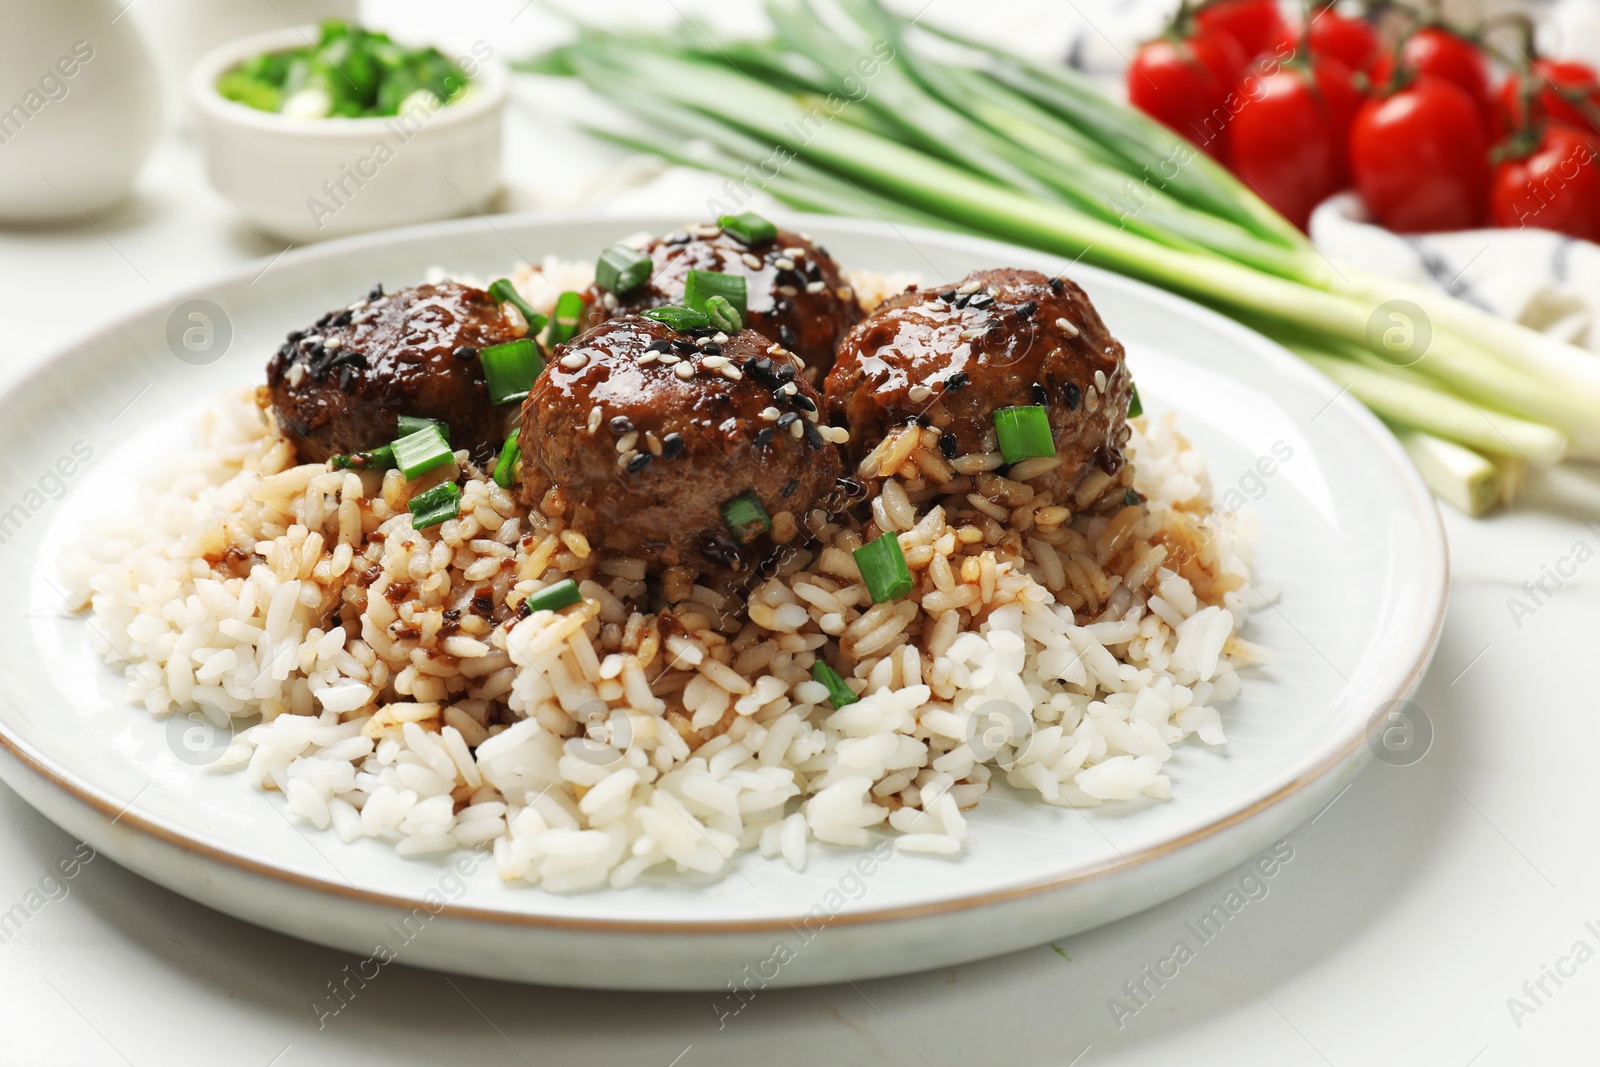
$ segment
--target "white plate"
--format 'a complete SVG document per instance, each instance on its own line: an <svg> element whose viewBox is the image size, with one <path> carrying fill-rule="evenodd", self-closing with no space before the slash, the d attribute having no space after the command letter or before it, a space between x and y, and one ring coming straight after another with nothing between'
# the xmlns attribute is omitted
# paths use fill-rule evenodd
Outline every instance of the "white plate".
<svg viewBox="0 0 1600 1067"><path fill-rule="evenodd" d="M1169 766L1175 798L1075 812L994 791L971 814L970 848L955 859L896 854L861 875L859 854L818 845L804 874L747 854L727 878L709 885L664 875L636 888L563 897L500 883L487 862L459 880L446 861L403 860L371 840L351 844L289 821L280 799L180 760L168 726L122 698L120 677L89 652L87 622L65 612L53 557L83 520L122 494L146 449L184 447L186 415L224 388L255 382L283 333L384 283L391 288L416 282L431 264L494 277L520 257L589 258L619 235L673 229L680 220L498 218L449 223L321 246L163 301L70 348L0 399L1 587L8 595L0 615L0 776L51 819L124 865L193 899L260 925L356 953L484 976L597 987L675 989L804 984L903 973L1011 951L1105 923L1174 896L1252 856L1329 803L1368 758L1371 728L1414 689L1434 650L1445 607L1447 556L1434 502L1392 438L1368 413L1271 342L1211 312L1123 277L1071 266L1127 349L1148 411L1178 410L1181 428L1206 449L1217 491L1238 490L1261 521L1258 582L1281 597L1252 620L1247 636L1274 649L1274 665L1248 674L1242 698L1225 706L1226 753L1187 744ZM1002 264L1058 272L1067 265L1046 255L964 237L855 221L795 219L849 268L917 271L931 282ZM168 320L180 337L197 298L220 308L232 337L225 356L202 367L174 357ZM67 478L56 465L76 450L93 455ZM1255 465L1275 453L1284 459L1265 477Z"/></svg>

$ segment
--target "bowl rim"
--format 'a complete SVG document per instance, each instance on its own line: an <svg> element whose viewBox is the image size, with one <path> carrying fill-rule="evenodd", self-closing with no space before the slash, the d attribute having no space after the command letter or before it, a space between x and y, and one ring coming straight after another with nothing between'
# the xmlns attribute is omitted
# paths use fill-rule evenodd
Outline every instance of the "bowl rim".
<svg viewBox="0 0 1600 1067"><path fill-rule="evenodd" d="M299 25L254 34L228 42L205 53L192 67L186 82L187 95L192 105L209 119L282 135L296 135L316 139L367 139L404 115L351 117L333 116L317 119L299 119L262 111L222 97L216 90L216 82L225 71L251 57L305 43L319 31L316 26ZM461 102L443 105L418 132L438 126L457 125L502 108L509 92L509 70L498 56L494 54L479 61L479 69L468 81L479 90Z"/></svg>
<svg viewBox="0 0 1600 1067"><path fill-rule="evenodd" d="M1384 681L1373 712L1364 723L1348 722L1317 751L1282 769L1282 784L1178 835L1091 866L995 888L922 902L841 912L830 919L830 926L872 925L975 911L1112 878L1216 838L1328 780L1350 764L1363 765L1371 758L1373 739L1384 725L1381 709L1414 693L1430 665L1442 635L1449 598L1451 563L1439 504L1391 431L1371 412L1274 341L1204 305L1120 272L1086 264L1078 268L1090 276L1113 277L1156 304L1174 305L1255 347L1301 380L1318 382L1331 407L1348 415L1388 459L1405 490L1424 556L1436 562L1422 580L1424 611L1407 627L1404 666ZM0 727L0 753L78 804L132 832L193 857L220 864L238 875L351 903L408 910L419 901L402 893L358 887L285 869L191 837L112 798ZM241 264L207 281L167 291L169 300L197 297L220 285L251 278L280 258L299 263L335 260L351 251L478 230L574 223L606 224L625 229L632 223L660 224L662 213L613 215L591 210L519 213L430 222L334 240ZM507 911L480 905L445 902L435 916L488 925L632 935L731 935L786 931L804 915L739 920L602 918ZM150 312L153 301L133 308L101 328L63 344L29 372L0 388L0 403L26 390L54 364L125 330ZM1019 248L1007 241L906 225L895 230L985 252L1005 252ZM784 211L783 223L802 229L808 224L877 234L886 226L880 221Z"/></svg>

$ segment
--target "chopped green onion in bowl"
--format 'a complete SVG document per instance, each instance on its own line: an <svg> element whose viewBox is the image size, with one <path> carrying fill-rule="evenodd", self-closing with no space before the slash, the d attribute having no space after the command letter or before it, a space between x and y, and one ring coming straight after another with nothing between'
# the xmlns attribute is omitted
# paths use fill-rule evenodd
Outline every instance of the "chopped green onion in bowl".
<svg viewBox="0 0 1600 1067"><path fill-rule="evenodd" d="M545 588L536 591L525 598L520 605L519 613L524 618L537 611L546 610L558 610L580 602L582 596L575 582L569 578L557 582Z"/></svg>
<svg viewBox="0 0 1600 1067"><path fill-rule="evenodd" d="M503 278L492 282L487 291L498 304L511 303L518 311L527 325L530 334L535 334L545 326L547 320L545 316L536 311L517 291L514 286L508 279Z"/></svg>
<svg viewBox="0 0 1600 1067"><path fill-rule="evenodd" d="M686 276L683 302L685 306L711 313L711 309L707 306L710 300L720 297L737 312L741 322L747 313L747 290L746 279L741 275L693 269Z"/></svg>
<svg viewBox="0 0 1600 1067"><path fill-rule="evenodd" d="M429 423L426 427L416 432L397 439L391 446L395 465L409 480L442 466L453 459L453 451L437 424Z"/></svg>
<svg viewBox="0 0 1600 1067"><path fill-rule="evenodd" d="M1029 405L1003 408L995 411L993 416L1002 457L1008 465L1028 459L1055 456L1056 452L1047 409L1043 406Z"/></svg>
<svg viewBox="0 0 1600 1067"><path fill-rule="evenodd" d="M742 213L735 215L730 214L721 216L718 221L720 227L738 240L747 245L753 245L774 239L777 233L776 225L759 215L752 213Z"/></svg>
<svg viewBox="0 0 1600 1067"><path fill-rule="evenodd" d="M722 516L731 533L740 544L746 544L771 528L770 517L754 492L747 491L721 504Z"/></svg>
<svg viewBox="0 0 1600 1067"><path fill-rule="evenodd" d="M455 63L434 47L411 48L397 44L386 34L337 20L322 22L318 42L283 51L266 53L247 59L222 74L215 85L219 96L258 110L298 118L367 118L401 115L420 105L430 109L457 102L470 91L471 78Z"/></svg>
<svg viewBox="0 0 1600 1067"><path fill-rule="evenodd" d="M595 281L600 288L614 294L625 294L640 286L649 278L652 268L651 257L624 244L619 243L611 246L601 253L597 261L595 271Z"/></svg>
<svg viewBox="0 0 1600 1067"><path fill-rule="evenodd" d="M855 551L853 555L873 603L881 603L905 596L913 589L913 581L896 533L889 530Z"/></svg>
<svg viewBox="0 0 1600 1067"><path fill-rule="evenodd" d="M829 693L829 701L835 710L856 702L860 699L848 686L843 677L819 658L813 666L812 676L814 680L826 687Z"/></svg>
<svg viewBox="0 0 1600 1067"><path fill-rule="evenodd" d="M434 526L459 516L461 489L453 482L443 482L410 499L408 507L413 517L413 528L418 530Z"/></svg>
<svg viewBox="0 0 1600 1067"><path fill-rule="evenodd" d="M493 473L493 481L502 488L508 489L512 486L521 457L521 451L519 443L520 429L512 431L505 442Z"/></svg>
<svg viewBox="0 0 1600 1067"><path fill-rule="evenodd" d="M483 368L492 403L498 405L523 402L543 368L536 342L529 337L488 347L480 351L479 359Z"/></svg>
<svg viewBox="0 0 1600 1067"><path fill-rule="evenodd" d="M546 339L547 347L553 349L555 345L567 342L576 334L582 322L587 306L582 294L574 291L566 291L559 296L552 315Z"/></svg>
<svg viewBox="0 0 1600 1067"><path fill-rule="evenodd" d="M687 331L706 327L710 325L710 319L704 311L675 305L671 305L643 311L643 317L663 323L679 331Z"/></svg>

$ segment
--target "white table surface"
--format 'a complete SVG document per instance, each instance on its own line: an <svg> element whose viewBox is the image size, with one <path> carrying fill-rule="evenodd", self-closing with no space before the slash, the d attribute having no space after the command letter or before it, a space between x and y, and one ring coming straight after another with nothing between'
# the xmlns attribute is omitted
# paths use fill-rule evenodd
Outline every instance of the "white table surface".
<svg viewBox="0 0 1600 1067"><path fill-rule="evenodd" d="M1566 469L1536 474L1517 511L1476 523L1446 510L1454 567L1451 608L1436 662L1418 698L1436 734L1430 752L1413 766L1372 765L1323 815L1288 838L1294 858L1224 930L1119 1028L1107 1004L1135 979L1236 883L1242 869L1145 913L1058 944L929 974L797 991L765 991L719 1030L714 994L620 995L512 985L391 966L320 1030L313 1005L352 959L220 916L98 858L0 945L0 1063L169 1065L530 1064L930 1064L1336 1064L1478 1065L1594 1063L1600 1053L1600 791L1595 782L1600 646L1600 471ZM193 148L176 132L164 142L128 205L90 224L45 231L0 231L0 385L98 324L243 260L280 253L284 244L244 229L203 182ZM586 198L616 159L560 126L561 90L520 88L507 153L518 180L508 205L557 208ZM0 913L26 898L78 845L0 785ZM1589 560L1531 617L1513 619L1507 600L1576 550ZM511 25L513 52L543 32L537 11Z"/></svg>

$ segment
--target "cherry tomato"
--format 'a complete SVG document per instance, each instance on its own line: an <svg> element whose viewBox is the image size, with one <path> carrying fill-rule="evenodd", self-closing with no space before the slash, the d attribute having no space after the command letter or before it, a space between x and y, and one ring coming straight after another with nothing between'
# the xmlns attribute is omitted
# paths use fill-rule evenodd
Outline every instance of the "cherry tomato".
<svg viewBox="0 0 1600 1067"><path fill-rule="evenodd" d="M1491 219L1496 226L1510 228L1529 226L1555 231L1592 242L1600 242L1600 141L1590 130L1552 123L1535 149L1526 158L1505 160L1496 167L1491 194Z"/></svg>
<svg viewBox="0 0 1600 1067"><path fill-rule="evenodd" d="M1198 11L1194 17L1195 23L1204 31L1229 37L1237 43L1245 54L1247 63L1263 53L1271 51L1274 45L1290 34L1274 0L1217 0Z"/></svg>
<svg viewBox="0 0 1600 1067"><path fill-rule="evenodd" d="M1330 6L1317 11L1312 17L1307 30L1308 47L1313 55L1336 59L1353 72L1370 72L1381 51L1380 39L1375 29L1364 20L1342 16Z"/></svg>
<svg viewBox="0 0 1600 1067"><path fill-rule="evenodd" d="M1333 59L1317 59L1311 67L1296 62L1247 79L1241 91L1244 102L1228 128L1229 164L1235 174L1300 229L1306 230L1313 207L1348 184L1346 149L1352 121L1362 101L1347 67Z"/></svg>
<svg viewBox="0 0 1600 1067"><path fill-rule="evenodd" d="M1593 68L1581 62L1540 59L1534 61L1534 77L1540 85L1534 98L1534 120L1545 119L1600 133L1600 77ZM1500 90L1497 115L1503 132L1519 131L1527 124L1528 116L1524 115L1523 74L1516 72L1506 79ZM1564 96L1561 91L1582 93L1592 114L1585 114L1578 105Z"/></svg>
<svg viewBox="0 0 1600 1067"><path fill-rule="evenodd" d="M1455 83L1424 74L1407 87L1385 98L1368 100L1358 111L1350 136L1350 160L1355 183L1372 215L1385 227L1403 233L1462 229L1481 225L1485 217L1489 182L1488 141L1475 100Z"/></svg>
<svg viewBox="0 0 1600 1067"><path fill-rule="evenodd" d="M1126 74L1129 102L1220 160L1223 154L1222 134L1231 115L1227 100L1243 70L1245 59L1232 39L1202 32L1186 40L1163 37L1142 44Z"/></svg>
<svg viewBox="0 0 1600 1067"><path fill-rule="evenodd" d="M1452 82L1466 92L1475 104L1484 123L1493 124L1493 107L1491 102L1489 68L1483 54L1473 43L1448 30L1438 27L1425 27L1405 39L1400 48L1399 67L1407 75L1429 75ZM1381 87L1392 85L1396 74L1394 52L1385 52L1374 62L1371 73L1374 84ZM1493 125L1485 125L1486 133Z"/></svg>

